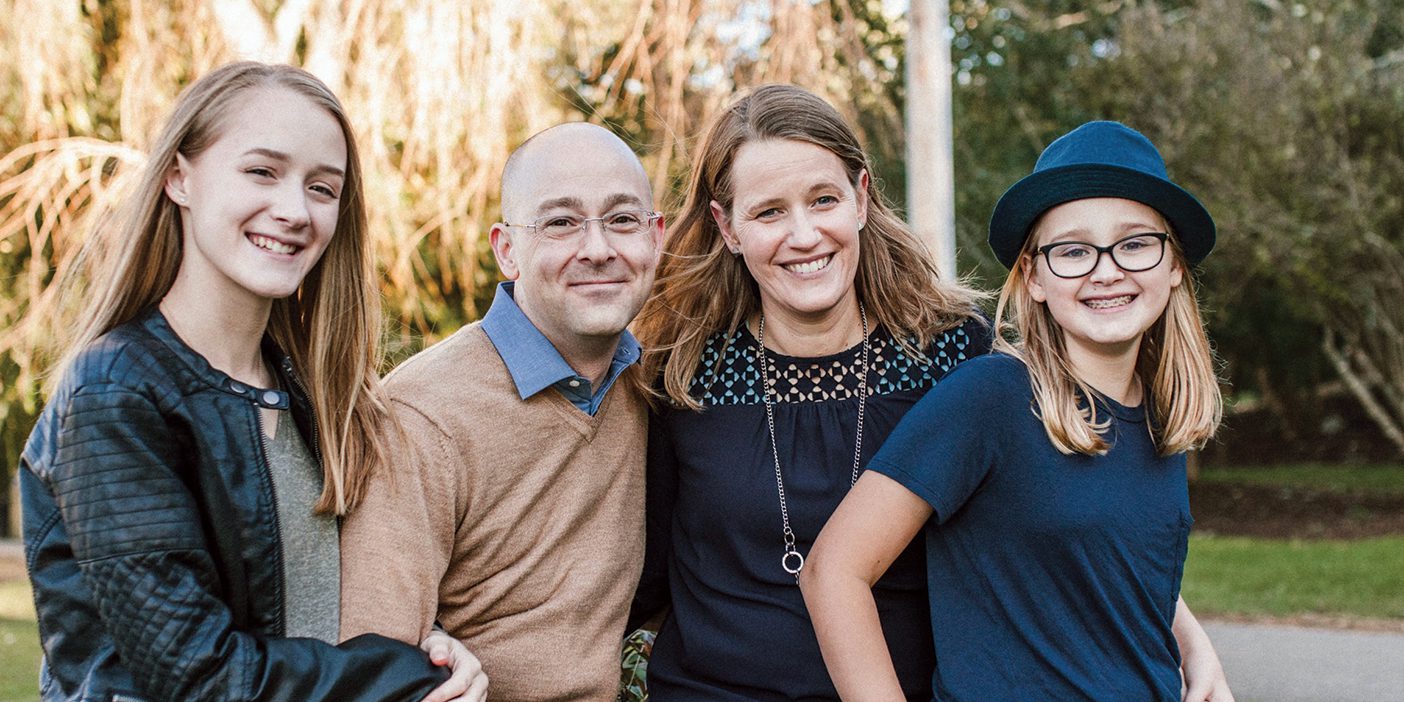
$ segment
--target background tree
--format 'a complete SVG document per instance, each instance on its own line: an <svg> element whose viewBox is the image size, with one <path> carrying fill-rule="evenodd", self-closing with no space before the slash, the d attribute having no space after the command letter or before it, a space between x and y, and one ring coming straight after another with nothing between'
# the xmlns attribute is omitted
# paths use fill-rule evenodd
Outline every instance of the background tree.
<svg viewBox="0 0 1404 702"><path fill-rule="evenodd" d="M39 389L57 330L72 306L51 285L56 274L73 266L85 237L107 233L100 225L143 159L141 150L180 87L220 63L244 56L304 65L327 81L348 106L362 151L394 362L484 312L497 276L484 234L497 217L497 176L511 147L547 124L577 118L606 124L633 141L667 209L705 120L742 88L772 81L795 82L831 99L858 127L885 193L900 202L904 193L902 3L880 0L485 0L451 4L434 0L0 0L0 199L0 497L41 400ZM1176 178L1204 198L1221 227L1220 249L1203 270L1211 326L1235 400L1268 408L1274 438L1307 434L1322 384L1336 378L1404 453L1404 270L1404 8L1392 0L1193 0L950 0L955 74L956 215L961 270L988 287L1004 276L983 243L989 213L1002 190L1026 173L1047 141L1090 118L1118 118L1147 133L1162 149Z"/></svg>
<svg viewBox="0 0 1404 702"><path fill-rule="evenodd" d="M1308 395L1329 375L1336 375L1401 455L1404 451L1404 272L1404 6L1383 0L1294 3L1207 0L1174 12L1147 3L1123 13L1111 60L1090 70L1091 83L1102 88L1094 107L1125 116L1149 132L1184 179L1205 197L1222 230L1220 252L1207 263L1213 328L1234 380L1282 409L1309 403Z"/></svg>
<svg viewBox="0 0 1404 702"><path fill-rule="evenodd" d="M1404 455L1404 306L1400 306L1404 176L1404 7L1388 0L1337 0L1311 3L1223 0L1192 2L995 2L955 0L957 199L962 255L988 286L1004 276L982 246L988 214L1002 190L1025 173L1049 140L1088 119L1121 119L1149 135L1164 153L1173 176L1203 198L1220 225L1220 248L1202 270L1210 327L1230 382L1231 398L1243 408L1262 408L1268 425L1255 432L1300 449L1321 432L1321 391L1340 382L1389 441ZM1371 435L1369 426L1351 431Z"/></svg>
<svg viewBox="0 0 1404 702"><path fill-rule="evenodd" d="M870 130L886 153L900 154L900 116L886 94L871 88L889 81L892 66L874 63L859 27L866 21L848 2L645 0L538 0L316 2L306 0L0 0L0 134L0 367L0 496L6 496L15 462L41 401L43 373L81 285L65 297L53 282L58 274L81 265L78 255L88 238L112 235L103 223L143 162L142 150L181 86L219 64L244 57L303 65L327 82L348 107L365 163L367 198L389 316L392 360L397 360L477 317L488 305L497 276L484 233L497 218L497 179L510 148L532 133L555 122L583 119L607 124L634 140L662 196L683 176L692 141L706 117L747 85L779 81L796 82L827 96Z"/></svg>

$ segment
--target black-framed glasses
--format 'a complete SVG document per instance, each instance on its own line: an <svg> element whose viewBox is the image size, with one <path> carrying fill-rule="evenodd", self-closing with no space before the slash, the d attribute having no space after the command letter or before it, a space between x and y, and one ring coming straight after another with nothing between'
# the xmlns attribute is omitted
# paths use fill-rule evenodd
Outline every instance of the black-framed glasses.
<svg viewBox="0 0 1404 702"><path fill-rule="evenodd" d="M1155 268L1163 259L1168 233L1151 232L1132 235L1121 239L1108 246L1098 246L1091 243L1072 241L1054 243L1039 247L1035 253L1045 256L1050 272L1061 278L1078 278L1091 273L1099 263L1102 254L1108 254L1119 268L1127 272L1140 272Z"/></svg>
<svg viewBox="0 0 1404 702"><path fill-rule="evenodd" d="M553 241L564 241L572 239L584 231L591 222L599 223L603 232L610 237L627 238L644 233L662 216L660 212L641 210L622 210L608 213L600 217L583 217L567 214L558 214L548 215L538 218L529 224L516 224L502 223L508 227L533 228L537 235Z"/></svg>

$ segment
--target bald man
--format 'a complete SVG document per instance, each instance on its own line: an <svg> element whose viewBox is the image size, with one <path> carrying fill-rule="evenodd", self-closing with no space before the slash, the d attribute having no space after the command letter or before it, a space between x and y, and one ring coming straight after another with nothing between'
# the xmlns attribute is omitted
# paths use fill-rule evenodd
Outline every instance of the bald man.
<svg viewBox="0 0 1404 702"><path fill-rule="evenodd" d="M342 637L373 631L417 643L436 621L478 656L490 681L490 700L614 700L618 689L620 640L642 563L646 411L640 396L620 375L639 359L639 345L626 328L650 293L664 229L643 170L635 154L614 134L590 124L565 124L541 132L516 149L503 171L502 218L489 235L504 277L485 317L409 360L387 378L387 388L408 444L371 488L365 502L344 521L342 535Z"/></svg>

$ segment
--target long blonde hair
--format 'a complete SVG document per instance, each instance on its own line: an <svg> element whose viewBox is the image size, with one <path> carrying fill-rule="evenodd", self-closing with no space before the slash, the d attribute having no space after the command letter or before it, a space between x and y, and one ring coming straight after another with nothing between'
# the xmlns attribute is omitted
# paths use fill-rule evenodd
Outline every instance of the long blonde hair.
<svg viewBox="0 0 1404 702"><path fill-rule="evenodd" d="M254 88L276 87L291 90L326 110L340 125L346 141L347 163L336 229L325 252L293 296L273 301L267 332L291 358L309 393L318 425L325 486L314 510L343 516L360 501L371 474L387 460L385 429L391 421L377 377L381 326L379 300L363 195L360 161L351 127L339 100L312 74L291 66L241 62L224 65L185 88L151 150L143 171L115 227L101 227L87 241L69 280L58 283L82 294L81 313L51 378L62 378L77 355L98 337L127 322L160 301L170 289L182 261L181 211L164 193L165 178L179 155L192 159L220 138L223 119L242 94Z"/></svg>
<svg viewBox="0 0 1404 702"><path fill-rule="evenodd" d="M654 384L662 375L663 395L674 404L694 409L701 406L688 392L709 338L715 333L733 330L760 308L759 292L743 261L728 251L709 207L714 199L730 214L734 198L732 165L741 146L754 140L785 139L818 145L838 156L852 185L860 187L860 174L869 168L867 157L852 130L834 108L819 97L794 85L759 86L714 117L694 157L682 212L669 228L654 290L633 327L645 350L638 378L657 394ZM868 216L863 230L855 286L870 315L904 346L919 354L937 333L958 325L975 313L978 294L960 284L941 280L924 245L911 233L883 199L872 178L867 186Z"/></svg>
<svg viewBox="0 0 1404 702"><path fill-rule="evenodd" d="M1153 403L1147 410L1154 438L1161 456L1201 447L1215 434L1221 419L1221 397L1213 354L1201 319L1193 279L1173 231L1168 242L1170 261L1185 271L1180 285L1172 287L1165 311L1142 337L1135 372ZM1052 444L1063 454L1102 455L1110 449L1103 435L1110 422L1098 419L1095 403L1088 401L1098 393L1075 373L1068 360L1063 331L1045 304L1034 301L1027 286L1028 268L1036 263L1037 238L1031 234L1000 292L995 318L996 329L1013 331L1013 342L997 333L994 349L1020 358L1028 368L1038 415Z"/></svg>

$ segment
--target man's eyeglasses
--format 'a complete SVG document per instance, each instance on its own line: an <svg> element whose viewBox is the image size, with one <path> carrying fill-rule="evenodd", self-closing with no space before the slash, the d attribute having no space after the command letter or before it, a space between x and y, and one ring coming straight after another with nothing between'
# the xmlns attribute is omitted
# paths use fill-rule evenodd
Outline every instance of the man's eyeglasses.
<svg viewBox="0 0 1404 702"><path fill-rule="evenodd" d="M1139 272L1155 268L1163 259L1168 233L1151 232L1128 236L1105 247L1083 242L1059 242L1039 247L1035 253L1045 256L1050 271L1056 276L1063 278L1078 278L1091 273L1099 263L1102 254L1108 254L1119 268L1127 272Z"/></svg>
<svg viewBox="0 0 1404 702"><path fill-rule="evenodd" d="M503 222L504 226L529 228L534 229L537 235L553 241L564 241L572 239L584 231L590 222L598 222L606 236L625 238L645 233L661 216L659 212L636 210L615 211L600 217L584 217L562 214L548 215L538 218L529 224L510 224Z"/></svg>

